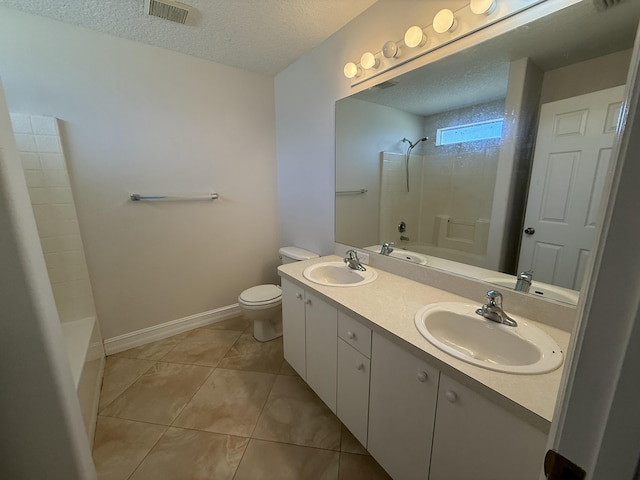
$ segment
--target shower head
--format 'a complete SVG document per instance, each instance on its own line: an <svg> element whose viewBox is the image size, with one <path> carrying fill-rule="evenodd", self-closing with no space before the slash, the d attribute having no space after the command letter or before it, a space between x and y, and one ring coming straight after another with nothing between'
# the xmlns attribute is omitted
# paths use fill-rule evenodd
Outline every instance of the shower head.
<svg viewBox="0 0 640 480"><path fill-rule="evenodd" d="M402 143L403 142L409 143L409 149L413 149L418 143L429 140L428 139L428 137L423 137L415 141L415 143L411 142L410 140L405 137L405 138L402 139Z"/></svg>

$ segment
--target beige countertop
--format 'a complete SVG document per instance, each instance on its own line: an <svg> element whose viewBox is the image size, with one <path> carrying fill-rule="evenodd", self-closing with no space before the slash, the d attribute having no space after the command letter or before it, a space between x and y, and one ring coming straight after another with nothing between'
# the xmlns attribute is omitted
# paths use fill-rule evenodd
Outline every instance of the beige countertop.
<svg viewBox="0 0 640 480"><path fill-rule="evenodd" d="M418 331L414 323L414 316L417 310L426 304L454 301L481 305L480 302L389 273L376 268L379 277L372 283L351 287L324 286L310 281L303 277L303 270L311 264L328 261L342 261L341 257L333 255L279 266L280 275L292 280L313 291L341 310L420 357L454 379L481 394L542 430L548 431L553 414L564 364L556 370L545 374L532 375L509 374L481 368L458 359L442 351L427 341ZM564 331L528 318L526 319L551 336L561 348L565 357L570 335ZM505 304L505 310L509 313L509 306Z"/></svg>

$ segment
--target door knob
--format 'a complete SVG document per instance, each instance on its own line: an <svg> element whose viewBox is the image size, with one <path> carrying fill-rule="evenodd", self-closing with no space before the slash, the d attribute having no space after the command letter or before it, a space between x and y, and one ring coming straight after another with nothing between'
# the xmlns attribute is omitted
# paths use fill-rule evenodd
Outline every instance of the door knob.
<svg viewBox="0 0 640 480"><path fill-rule="evenodd" d="M524 230L525 235L526 234L529 235L533 235L535 233L535 229L530 227L529 227Z"/></svg>

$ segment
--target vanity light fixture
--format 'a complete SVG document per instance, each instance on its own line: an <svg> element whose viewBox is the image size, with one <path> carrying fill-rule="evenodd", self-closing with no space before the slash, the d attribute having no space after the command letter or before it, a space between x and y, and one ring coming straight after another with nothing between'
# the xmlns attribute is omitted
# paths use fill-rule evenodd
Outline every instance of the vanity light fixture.
<svg viewBox="0 0 640 480"><path fill-rule="evenodd" d="M435 16L433 22L433 30L437 33L453 32L457 26L457 22L452 11L448 9L441 9Z"/></svg>
<svg viewBox="0 0 640 480"><path fill-rule="evenodd" d="M400 58L400 50L395 42L391 41L386 41L382 48L382 56L388 59L395 58Z"/></svg>
<svg viewBox="0 0 640 480"><path fill-rule="evenodd" d="M373 53L369 52L365 52L361 57L360 64L362 68L366 70L378 68L379 64L379 59L377 59Z"/></svg>
<svg viewBox="0 0 640 480"><path fill-rule="evenodd" d="M352 62L348 62L344 67L343 71L346 78L350 79L359 77L362 71L361 70L356 64Z"/></svg>
<svg viewBox="0 0 640 480"><path fill-rule="evenodd" d="M477 15L489 15L495 11L497 7L497 0L470 0L470 8L473 13Z"/></svg>
<svg viewBox="0 0 640 480"><path fill-rule="evenodd" d="M409 27L406 31L403 39L389 40L383 44L380 51L366 51L358 61L345 63L343 72L345 77L349 79L352 87L374 78L382 73L387 72L452 42L460 37L473 33L494 23L542 2L542 0L464 0L465 5L454 10L447 8L440 9L433 18L432 24L426 26L414 25ZM625 0L592 0L616 2ZM446 0L440 0L444 5ZM168 0L153 0L157 1L170 1Z"/></svg>
<svg viewBox="0 0 640 480"><path fill-rule="evenodd" d="M407 47L412 48L420 47L424 46L428 38L425 36L422 28L418 26L411 26L406 32L404 38L404 42Z"/></svg>

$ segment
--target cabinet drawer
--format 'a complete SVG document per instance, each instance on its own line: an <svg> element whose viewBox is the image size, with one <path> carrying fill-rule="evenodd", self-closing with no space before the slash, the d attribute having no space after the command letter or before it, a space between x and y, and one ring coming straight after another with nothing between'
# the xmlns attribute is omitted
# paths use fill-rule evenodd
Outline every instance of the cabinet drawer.
<svg viewBox="0 0 640 480"><path fill-rule="evenodd" d="M342 312L338 311L338 336L368 358L370 358L371 352L371 330Z"/></svg>

